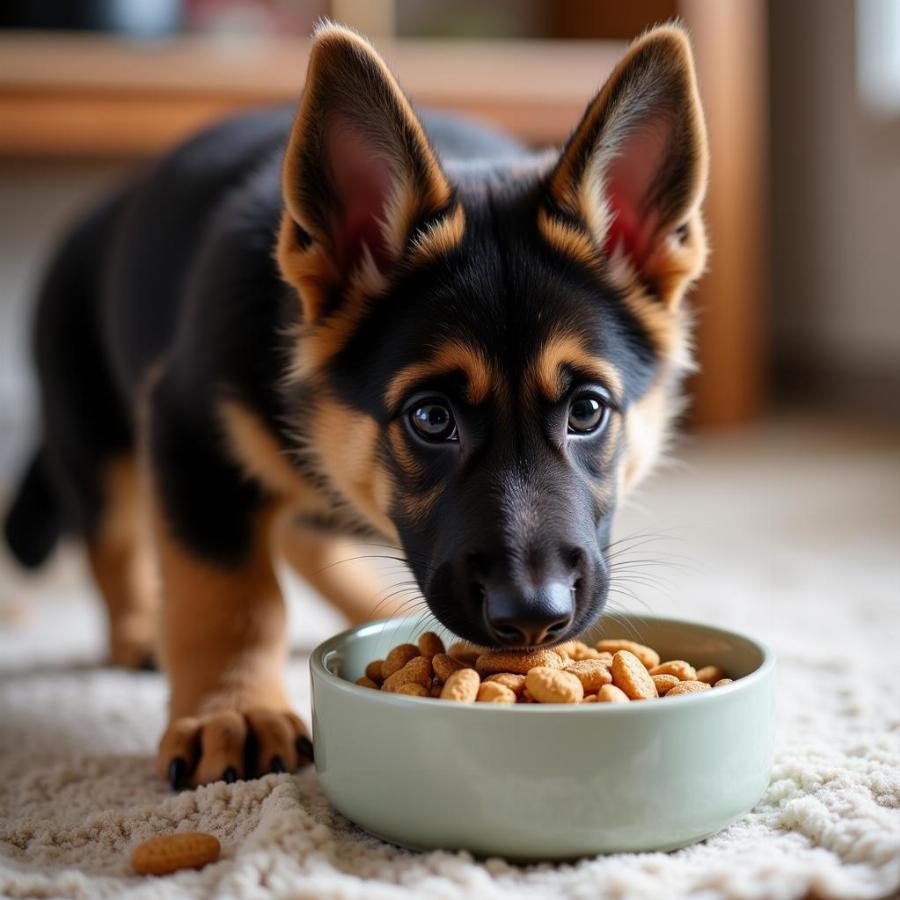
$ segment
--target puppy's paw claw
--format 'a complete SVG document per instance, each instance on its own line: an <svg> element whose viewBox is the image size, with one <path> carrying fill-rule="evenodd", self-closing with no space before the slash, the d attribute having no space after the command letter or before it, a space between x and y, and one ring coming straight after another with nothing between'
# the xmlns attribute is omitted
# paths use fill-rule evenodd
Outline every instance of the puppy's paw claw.
<svg viewBox="0 0 900 900"><path fill-rule="evenodd" d="M187 763L184 758L179 756L170 760L168 767L168 780L173 790L177 790L183 787L188 768Z"/></svg>
<svg viewBox="0 0 900 900"><path fill-rule="evenodd" d="M297 738L297 751L301 765L308 765L314 763L314 751L313 744L309 737L304 734Z"/></svg>
<svg viewBox="0 0 900 900"><path fill-rule="evenodd" d="M272 772L290 772L312 761L312 745L305 733L305 727L299 717L288 711L258 708L244 711L230 710L193 717L178 718L170 724L160 743L158 762L161 776L167 779L174 789L220 781L230 784L240 779L256 777Z"/></svg>

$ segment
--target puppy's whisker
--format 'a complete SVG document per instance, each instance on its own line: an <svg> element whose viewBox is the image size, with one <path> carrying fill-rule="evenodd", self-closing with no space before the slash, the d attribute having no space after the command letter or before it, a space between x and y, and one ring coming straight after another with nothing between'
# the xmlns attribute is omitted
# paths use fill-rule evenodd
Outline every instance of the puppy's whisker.
<svg viewBox="0 0 900 900"><path fill-rule="evenodd" d="M426 607L418 616L414 625L413 633L418 639L425 630L425 625L428 619L432 617L431 609Z"/></svg>
<svg viewBox="0 0 900 900"><path fill-rule="evenodd" d="M613 558L624 553L632 552L653 543L656 539L647 537L626 542L613 542L608 544L601 548L604 555L609 558Z"/></svg>
<svg viewBox="0 0 900 900"><path fill-rule="evenodd" d="M383 587L378 594L379 602L385 602L390 599L392 591L403 590L421 590L417 582L413 579L401 579Z"/></svg>
<svg viewBox="0 0 900 900"><path fill-rule="evenodd" d="M408 618L416 615L421 609L425 602L423 598L415 597L411 597L400 606L396 613L396 618ZM417 633L417 628L415 624L413 627L413 634Z"/></svg>
<svg viewBox="0 0 900 900"><path fill-rule="evenodd" d="M619 597L626 597L637 605L643 608L649 615L653 615L653 609L648 603L633 593L621 591L617 593ZM629 627L631 627L632 620L640 617L633 609L626 608L623 604L622 613L628 617Z"/></svg>
<svg viewBox="0 0 900 900"><path fill-rule="evenodd" d="M626 635L630 639L640 642L642 638L640 630L635 623L635 618L634 614L623 610L621 614L615 611L611 614L613 619Z"/></svg>
<svg viewBox="0 0 900 900"><path fill-rule="evenodd" d="M420 607L425 604L425 598L420 594L414 594L401 603L399 607L393 612L392 618L401 618L406 616L415 614L416 610ZM375 655L383 657L397 642L384 633L379 638L376 643Z"/></svg>
<svg viewBox="0 0 900 900"><path fill-rule="evenodd" d="M406 559L380 554L361 554L355 556L343 558L335 561L317 570L316 574L319 574L337 566L346 563L363 560L387 560L402 564L408 568Z"/></svg>
<svg viewBox="0 0 900 900"><path fill-rule="evenodd" d="M685 540L676 533L674 528L657 531L635 531L607 543L606 547L610 548L617 545L624 544L628 542L646 542L656 540L675 540L680 541Z"/></svg>
<svg viewBox="0 0 900 900"><path fill-rule="evenodd" d="M669 591L671 586L667 580L662 578L657 578L651 575L645 575L637 573L631 573L627 574L617 574L610 582L617 585L624 584L630 584L651 589L658 592L665 593Z"/></svg>
<svg viewBox="0 0 900 900"><path fill-rule="evenodd" d="M606 558L606 563L609 568L620 568L641 566L675 568L681 569L690 568L692 561L686 557L675 555L668 555L664 553L658 553L651 557L640 557L623 555Z"/></svg>
<svg viewBox="0 0 900 900"><path fill-rule="evenodd" d="M405 557L413 556L426 561L429 557L426 553L419 551L411 550L402 546L389 543L382 543L368 543L363 545L374 548L381 548L398 553Z"/></svg>
<svg viewBox="0 0 900 900"><path fill-rule="evenodd" d="M628 564L670 565L689 564L691 561L689 557L677 554L670 554L663 552L657 552L653 557L632 557L624 554L632 552L630 549L617 555L613 555L606 558L607 565L630 565Z"/></svg>
<svg viewBox="0 0 900 900"><path fill-rule="evenodd" d="M588 633L590 635L587 639L589 643L594 644L600 637L600 635L605 633L607 637L618 636L614 632L612 633L604 626L609 622L611 622L623 631L633 636L634 632L634 628L629 619L621 618L615 610L608 610L601 621L594 624Z"/></svg>
<svg viewBox="0 0 900 900"><path fill-rule="evenodd" d="M402 586L395 585L386 596L382 597L371 611L370 617L374 618L379 609L395 597L401 596L406 593L419 592L418 586L409 583Z"/></svg>

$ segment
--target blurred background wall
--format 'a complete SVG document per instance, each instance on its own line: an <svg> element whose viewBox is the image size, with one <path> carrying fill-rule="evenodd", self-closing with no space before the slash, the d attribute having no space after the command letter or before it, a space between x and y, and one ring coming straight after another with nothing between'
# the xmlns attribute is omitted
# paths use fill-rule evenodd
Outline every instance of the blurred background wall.
<svg viewBox="0 0 900 900"><path fill-rule="evenodd" d="M771 317L775 396L868 410L881 416L900 417L900 3L890 0L831 1L794 0L788 3L771 3L769 16L771 105L772 287Z"/></svg>
<svg viewBox="0 0 900 900"><path fill-rule="evenodd" d="M712 144L712 184L707 210L713 253L709 271L694 297L702 371L692 384L692 424L705 428L747 422L788 407L900 419L900 251L900 114L895 103L900 81L900 4L892 0L633 0L627 3L602 0L370 0L6 0L0 11L0 483L6 480L25 454L36 416L27 340L30 307L44 260L67 221L107 184L204 123L237 108L296 98L301 87L309 29L322 14L347 22L373 37L415 102L460 110L505 127L537 146L560 143L631 38L653 23L681 15L693 33ZM883 63L861 77L861 60Z"/></svg>

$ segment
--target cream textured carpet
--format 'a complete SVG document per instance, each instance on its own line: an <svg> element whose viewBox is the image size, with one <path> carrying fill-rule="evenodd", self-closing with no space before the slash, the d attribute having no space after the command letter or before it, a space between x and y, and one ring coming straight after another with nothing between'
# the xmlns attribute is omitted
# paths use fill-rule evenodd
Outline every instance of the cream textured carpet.
<svg viewBox="0 0 900 900"><path fill-rule="evenodd" d="M771 786L755 810L729 830L700 845L674 853L599 857L572 865L516 867L496 859L478 863L465 853L410 854L368 837L329 808L311 772L173 794L154 775L151 756L163 722L164 686L161 676L100 669L100 615L70 556L32 583L3 568L0 631L0 895L16 897L464 898L883 897L900 887L900 692L897 669L900 619L900 435L868 430L834 430L795 421L686 442L679 455L685 462L658 476L623 518L619 532L651 533L653 540L635 546L631 557L666 563L642 568L655 583L622 582L640 598L616 597L619 607L671 613L751 630L772 644L779 657L779 733ZM202 871L145 879L129 875L129 850L138 840L169 830L206 830L221 838L223 859ZM300 710L308 706L305 651L339 624L333 614L307 599L292 598L296 649L289 678ZM535 810L550 821L562 811Z"/></svg>

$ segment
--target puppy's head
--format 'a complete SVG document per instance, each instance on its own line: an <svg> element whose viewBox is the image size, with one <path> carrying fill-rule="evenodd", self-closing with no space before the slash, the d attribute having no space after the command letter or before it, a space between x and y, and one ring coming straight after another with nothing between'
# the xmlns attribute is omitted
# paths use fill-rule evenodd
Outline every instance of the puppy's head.
<svg viewBox="0 0 900 900"><path fill-rule="evenodd" d="M376 530L400 542L430 608L451 630L477 643L521 647L558 642L581 631L601 613L609 589L605 548L616 502L652 465L677 406L678 377L690 363L683 294L705 263L705 238L699 211L708 170L705 136L688 39L678 27L656 28L632 45L557 157L482 165L442 163L389 71L367 43L349 31L329 26L316 34L306 86L285 159L283 216L277 255L284 278L297 289L302 310L291 390L302 399L304 455L338 501Z"/></svg>

